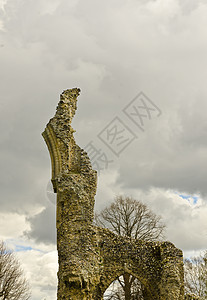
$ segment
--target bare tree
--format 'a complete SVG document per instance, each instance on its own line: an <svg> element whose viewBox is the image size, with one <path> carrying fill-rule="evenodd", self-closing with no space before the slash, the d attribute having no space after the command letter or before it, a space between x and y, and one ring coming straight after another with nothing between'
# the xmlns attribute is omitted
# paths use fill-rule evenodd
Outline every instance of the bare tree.
<svg viewBox="0 0 207 300"><path fill-rule="evenodd" d="M147 241L154 241L162 239L165 227L164 223L162 222L161 217L152 212L145 204L130 197L117 196L114 201L111 205L95 215L95 224L101 227L108 228L116 234L134 239L141 239ZM136 278L126 273L125 273L115 281L110 288L110 295L106 296L105 299L115 299L119 300L123 299L128 300L134 300L143 299L144 287L140 281Z"/></svg>
<svg viewBox="0 0 207 300"><path fill-rule="evenodd" d="M189 259L185 259L184 262L185 284L185 292L191 294L193 294L199 297L199 299L204 300L202 299L207 299L207 250L204 256L200 255L196 257L193 257Z"/></svg>
<svg viewBox="0 0 207 300"><path fill-rule="evenodd" d="M26 300L30 299L30 288L28 283L23 274L23 270L22 270L18 261L14 253L7 249L4 243L0 241L0 299L3 300Z"/></svg>
<svg viewBox="0 0 207 300"><path fill-rule="evenodd" d="M141 283L137 278L130 275L128 273L124 273L123 276L121 276L111 284L105 295L104 294L104 299L110 300L114 300L131 299L131 300L144 299L143 296L143 289L144 287Z"/></svg>

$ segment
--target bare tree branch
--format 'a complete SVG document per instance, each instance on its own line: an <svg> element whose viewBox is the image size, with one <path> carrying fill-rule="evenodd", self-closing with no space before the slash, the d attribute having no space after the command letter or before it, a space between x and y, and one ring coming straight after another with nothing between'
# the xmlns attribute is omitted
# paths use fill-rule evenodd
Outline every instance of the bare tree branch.
<svg viewBox="0 0 207 300"><path fill-rule="evenodd" d="M23 272L17 259L15 256L15 254L8 250L3 242L0 242L0 299L3 300L26 300L30 299L30 289L27 281L24 277Z"/></svg>
<svg viewBox="0 0 207 300"><path fill-rule="evenodd" d="M114 201L111 205L95 215L95 224L101 227L108 228L117 234L122 236L127 237L134 239L140 239L148 241L162 240L165 226L160 217L153 213L145 204L130 197L117 196ZM142 292L143 286L138 279L129 274L125 273L124 272L122 281L122 276L112 284L113 286L113 292L103 299L117 299L134 300L143 299ZM111 298L112 293L114 298Z"/></svg>
<svg viewBox="0 0 207 300"><path fill-rule="evenodd" d="M195 294L195 295L200 297L201 298L198 298L202 300L207 298L207 250L203 257L202 255L201 255L197 257L193 257L189 259L185 259L184 262L185 284L185 292L191 294Z"/></svg>

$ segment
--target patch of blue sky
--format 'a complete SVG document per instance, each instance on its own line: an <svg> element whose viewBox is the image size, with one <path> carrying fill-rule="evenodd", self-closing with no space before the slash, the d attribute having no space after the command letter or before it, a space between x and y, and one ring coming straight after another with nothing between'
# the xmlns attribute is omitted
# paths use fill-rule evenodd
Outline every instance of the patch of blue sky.
<svg viewBox="0 0 207 300"><path fill-rule="evenodd" d="M5 242L9 250L15 252L24 252L33 250L36 251L43 253L47 253L47 251L42 250L27 244L22 242L22 241L14 239L7 239Z"/></svg>
<svg viewBox="0 0 207 300"><path fill-rule="evenodd" d="M47 251L44 251L40 249L34 247L34 248L30 246L23 245L17 244L15 244L14 247L14 252L24 252L33 250L36 251L43 253L47 253Z"/></svg>
<svg viewBox="0 0 207 300"><path fill-rule="evenodd" d="M179 197L182 197L180 198L184 199L191 203L195 205L196 204L197 204L199 197L200 196L193 195L181 194L176 192L177 195L178 193Z"/></svg>
<svg viewBox="0 0 207 300"><path fill-rule="evenodd" d="M17 245L15 245L15 247L14 251L17 252L24 251L28 251L33 250L33 248L29 246Z"/></svg>

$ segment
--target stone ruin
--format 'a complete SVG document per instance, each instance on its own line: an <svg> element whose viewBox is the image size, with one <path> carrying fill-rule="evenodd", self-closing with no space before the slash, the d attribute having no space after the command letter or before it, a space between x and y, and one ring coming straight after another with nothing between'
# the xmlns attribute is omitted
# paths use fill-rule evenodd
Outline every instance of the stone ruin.
<svg viewBox="0 0 207 300"><path fill-rule="evenodd" d="M74 88L64 91L61 95L55 116L49 121L43 134L46 143L50 154L52 166L52 182L54 191L57 195L57 242L59 269L58 274L58 285L57 300L82 300L96 300L103 299L103 294L112 282L120 276L126 273L136 276L145 287L144 300L184 300L184 279L182 250L177 249L171 242L147 242L140 240L133 240L118 236L109 230L93 226L95 197L97 185L97 172L93 170L87 153L77 145L73 136L74 130L71 126L72 119L77 108L77 98L81 89Z"/></svg>

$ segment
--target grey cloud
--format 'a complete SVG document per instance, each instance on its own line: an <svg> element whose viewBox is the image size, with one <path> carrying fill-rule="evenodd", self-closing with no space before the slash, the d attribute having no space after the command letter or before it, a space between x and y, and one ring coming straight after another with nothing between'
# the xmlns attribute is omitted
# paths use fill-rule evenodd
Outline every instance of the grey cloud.
<svg viewBox="0 0 207 300"><path fill-rule="evenodd" d="M25 233L26 236L33 239L38 243L52 244L56 244L56 225L55 227L56 221L56 209L54 204L48 203L48 204L42 212L34 216L27 219L27 220L30 224L31 228L31 230Z"/></svg>
<svg viewBox="0 0 207 300"><path fill-rule="evenodd" d="M127 158L122 161L120 168L120 175L118 182L126 186L136 188L143 188L147 189L151 186L163 188L169 188L189 193L199 193L206 195L207 191L206 186L206 180L207 172L204 166L207 156L205 151L207 139L206 132L207 124L205 116L206 106L206 102L190 98L188 103L186 98L186 106L183 102L176 111L167 112L163 111L163 115L159 119L155 120L149 125L144 133L140 134L140 138L132 145L130 149L126 149L124 154Z"/></svg>
<svg viewBox="0 0 207 300"><path fill-rule="evenodd" d="M53 241L50 231L53 214L52 210L45 202L45 191L50 174L50 165L49 154L41 135L47 122L54 114L59 96L63 89L79 86L82 91L78 104L78 111L72 126L77 130L76 139L82 148L92 139L115 160L107 172L117 169L117 176L113 184L123 189L142 189L146 192L150 186L189 192L198 192L202 195L206 194L206 170L205 166L206 156L206 71L205 67L207 42L203 30L206 26L205 10L201 6L191 7L191 12L186 15L180 14L179 0L167 7L160 1L112 1L110 6L94 1L43 1L24 1L8 0L3 14L4 32L0 33L1 41L4 45L0 50L1 101L0 110L1 146L1 174L0 178L1 188L1 209L7 211L18 211L30 214L30 210L34 205L47 208L40 214L28 220L32 226L30 236L38 240ZM120 117L136 134L140 137L117 158L97 138L97 134L116 116ZM145 132L141 133L131 121L124 116L122 110L141 89L163 112L161 117L146 124ZM183 12L189 10L184 3ZM44 224L44 235L40 229ZM113 194L113 186L108 193Z"/></svg>
<svg viewBox="0 0 207 300"><path fill-rule="evenodd" d="M78 110L73 122L78 144L83 147L91 140L114 160L99 178L96 207L103 208L118 193L141 197L157 213L164 217L168 229L167 238L184 250L201 249L206 246L206 164L206 67L206 1L152 1L144 0L122 1L112 0L109 5L101 1L65 0L36 1L16 0L9 0L0 14L5 29L0 31L0 58L1 97L0 104L0 129L1 133L0 150L0 204L2 212L15 212L25 215L32 229L24 235L37 243L55 244L55 206L47 199L47 185L51 175L49 153L41 135L47 122L54 115L60 92L66 88L80 87L82 91L78 103ZM117 158L96 136L116 115L139 136L121 155ZM147 122L144 134L123 114L122 110L141 90L163 111L161 117ZM186 206L181 199L175 200L174 196L168 193L170 188L174 193L179 192L193 193L197 191L204 199L198 208ZM45 270L47 261L42 260L37 270L36 287L34 288L35 300L48 296L48 291L42 294L39 285L41 270ZM41 286L47 286L51 281L49 277L46 284L41 280ZM45 279L49 273L48 268L41 278ZM34 216L34 212L41 208L42 212ZM30 271L35 266L30 264ZM56 293L51 293L50 300Z"/></svg>

